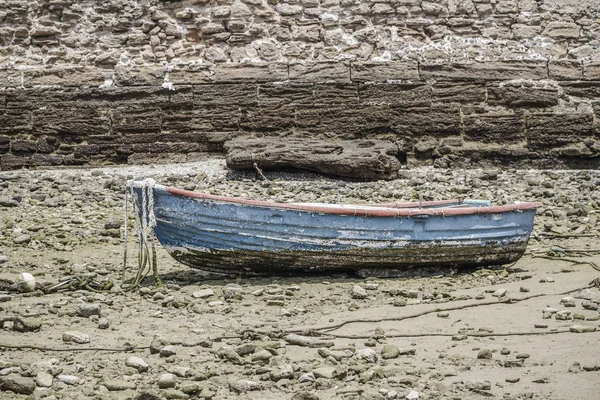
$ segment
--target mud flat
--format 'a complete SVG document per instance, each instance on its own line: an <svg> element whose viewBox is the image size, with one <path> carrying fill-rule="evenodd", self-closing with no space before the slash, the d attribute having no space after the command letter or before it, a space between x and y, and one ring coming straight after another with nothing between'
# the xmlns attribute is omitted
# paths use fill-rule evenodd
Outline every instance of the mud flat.
<svg viewBox="0 0 600 400"><path fill-rule="evenodd" d="M600 264L600 171L500 170L446 170L426 168L403 170L399 180L365 183L342 181L309 174L267 173L270 184L255 180L254 174L228 173L221 159L191 164L110 168L0 172L0 398L85 399L221 399L236 398L261 399L595 399L600 391L599 271L593 267ZM498 203L537 200L542 203L527 253L516 265L409 278L359 278L341 274L331 275L253 278L209 275L176 263L159 247L158 266L165 288L155 287L149 276L137 292L120 291L123 254L124 187L126 179L151 177L163 184L222 194L277 201L370 202L464 197L490 199ZM49 294L41 290L74 276L114 284L111 290L95 292L83 281ZM15 291L14 283L24 271L36 278L34 292ZM132 277L135 269L135 236L130 229L128 277Z"/></svg>

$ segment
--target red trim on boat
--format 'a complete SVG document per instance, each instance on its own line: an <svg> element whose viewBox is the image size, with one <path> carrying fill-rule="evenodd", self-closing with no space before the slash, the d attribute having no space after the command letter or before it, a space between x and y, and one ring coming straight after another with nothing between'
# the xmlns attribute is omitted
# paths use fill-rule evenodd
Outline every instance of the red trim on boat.
<svg viewBox="0 0 600 400"><path fill-rule="evenodd" d="M332 206L324 206L300 204L291 204L245 199L207 194L170 187L166 187L167 192L179 196L238 204L290 210L352 216L389 217L406 217L422 215L439 216L465 215L499 213L540 208L543 205L539 202L532 202L513 204L498 206L490 206L455 208L445 207L420 209L416 208L401 208L402 203L388 203L391 204L396 204L396 208L390 207L376 207L379 209L368 209L357 207L356 208ZM447 201L429 202L423 202L421 206L451 203L456 201ZM415 203L417 208L419 203Z"/></svg>

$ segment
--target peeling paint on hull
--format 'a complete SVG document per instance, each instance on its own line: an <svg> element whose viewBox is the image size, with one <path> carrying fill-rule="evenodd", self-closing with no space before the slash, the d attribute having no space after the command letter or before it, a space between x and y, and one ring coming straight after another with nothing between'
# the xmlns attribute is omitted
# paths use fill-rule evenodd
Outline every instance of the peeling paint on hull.
<svg viewBox="0 0 600 400"><path fill-rule="evenodd" d="M334 212L311 212L281 205L261 204L243 204L238 200L200 198L180 193L172 194L171 189L156 185L154 189L154 203L153 214L156 221L155 234L161 244L178 261L191 267L213 272L282 275L301 272L348 271L407 271L422 268L449 268L508 264L517 260L524 254L533 225L536 203L526 203L528 208L520 209L516 207L498 210L491 206L461 209L447 207L425 210L413 209L396 214L395 208L358 208L353 214L351 206L338 210L341 214ZM137 193L138 209L141 209L140 198L141 189L133 187ZM378 215L358 215L366 210Z"/></svg>

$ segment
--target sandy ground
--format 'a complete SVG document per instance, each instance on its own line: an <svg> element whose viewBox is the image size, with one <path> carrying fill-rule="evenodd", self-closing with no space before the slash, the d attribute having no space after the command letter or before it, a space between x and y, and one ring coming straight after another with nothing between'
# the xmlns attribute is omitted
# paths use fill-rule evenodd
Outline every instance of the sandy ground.
<svg viewBox="0 0 600 400"><path fill-rule="evenodd" d="M541 199L546 206L539 214L527 254L514 265L413 278L360 278L344 275L247 278L209 275L178 264L159 248L158 265L165 288L156 288L149 276L137 292L118 291L122 262L122 199L125 180L134 176L154 176L170 184L267 199L308 201L339 197L341 187L345 199L411 199L417 186L406 182L441 173L433 170L418 171L396 182L354 183L286 174L277 175L271 185L254 181L252 175L227 175L219 162L184 166L107 168L92 170L0 172L2 233L0 237L0 321L4 321L0 341L0 398L91 399L153 399L158 398L339 399L600 399L600 349L598 272L587 261L600 265L595 186L598 172L565 172L507 171L480 187L469 171L457 172L449 179L433 178L434 186L419 189L428 196L451 196L459 183L484 198L485 190L507 202L517 195L523 200ZM97 292L74 287L47 294L39 290L72 276L91 276L98 281L114 281L114 290ZM36 277L36 292L18 293L11 285L23 271ZM563 259L538 258L559 247L567 253ZM133 275L135 243L130 243L128 277ZM289 188L305 187L300 196ZM308 188L320 187L316 198ZM543 183L550 179L556 182L552 187ZM581 203L586 211L576 212Z"/></svg>

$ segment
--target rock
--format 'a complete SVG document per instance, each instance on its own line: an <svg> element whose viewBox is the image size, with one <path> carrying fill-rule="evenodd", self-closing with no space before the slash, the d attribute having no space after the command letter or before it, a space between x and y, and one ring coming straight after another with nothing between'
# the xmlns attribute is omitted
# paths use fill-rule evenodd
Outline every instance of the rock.
<svg viewBox="0 0 600 400"><path fill-rule="evenodd" d="M314 393L304 390L292 394L294 395L291 398L291 400L319 400L319 397Z"/></svg>
<svg viewBox="0 0 600 400"><path fill-rule="evenodd" d="M190 395L200 392L202 388L200 384L196 382L188 382L180 385L180 388L182 392L187 394Z"/></svg>
<svg viewBox="0 0 600 400"><path fill-rule="evenodd" d="M148 371L149 367L148 363L143 359L139 357L132 356L128 358L127 359L125 363L126 366L131 367L135 369L140 373Z"/></svg>
<svg viewBox="0 0 600 400"><path fill-rule="evenodd" d="M307 373L300 375L300 377L298 379L298 383L313 382L314 382L316 378L313 372L309 372L311 373Z"/></svg>
<svg viewBox="0 0 600 400"><path fill-rule="evenodd" d="M575 307L576 305L574 298L569 296L568 296L561 298L560 304L564 306L565 307Z"/></svg>
<svg viewBox="0 0 600 400"><path fill-rule="evenodd" d="M516 383L520 381L520 377L507 377L509 378L505 378L505 381L509 383Z"/></svg>
<svg viewBox="0 0 600 400"><path fill-rule="evenodd" d="M400 351L398 347L392 344L388 344L383 346L381 353L381 357L384 359L393 359L399 357L400 353Z"/></svg>
<svg viewBox="0 0 600 400"><path fill-rule="evenodd" d="M326 366L318 368L317 368L313 370L313 374L315 378L333 379L335 376L335 370L337 370L333 367Z"/></svg>
<svg viewBox="0 0 600 400"><path fill-rule="evenodd" d="M411 389L407 395L405 397L406 400L419 400L420 398L420 393L417 391L413 389Z"/></svg>
<svg viewBox="0 0 600 400"><path fill-rule="evenodd" d="M62 338L63 342L70 342L79 344L83 344L90 343L90 340L89 336L83 333L75 331L68 331L63 333Z"/></svg>
<svg viewBox="0 0 600 400"><path fill-rule="evenodd" d="M330 341L326 341L318 338L298 335L296 334L287 334L283 339L288 343L294 345L309 347L315 348L324 347L333 347L335 342Z"/></svg>
<svg viewBox="0 0 600 400"><path fill-rule="evenodd" d="M64 374L59 374L56 378L60 381L68 385L78 385L80 380L80 378L76 376L72 375Z"/></svg>
<svg viewBox="0 0 600 400"><path fill-rule="evenodd" d="M36 281L34 277L29 273L23 272L25 273L21 273L18 279L18 284L21 291L26 292L31 292L35 290L36 285Z"/></svg>
<svg viewBox="0 0 600 400"><path fill-rule="evenodd" d="M16 201L12 199L9 199L4 197L0 197L0 207L17 207L19 203Z"/></svg>
<svg viewBox="0 0 600 400"><path fill-rule="evenodd" d="M522 360L530 358L530 354L526 353L520 353L515 356L516 359L524 359Z"/></svg>
<svg viewBox="0 0 600 400"><path fill-rule="evenodd" d="M159 376L157 380L158 387L162 389L171 388L175 387L176 382L175 381L175 377L173 374L169 373L164 373L160 375Z"/></svg>
<svg viewBox="0 0 600 400"><path fill-rule="evenodd" d="M78 306L77 313L79 316L84 317L99 316L101 315L101 306L98 304L93 304L83 303Z"/></svg>
<svg viewBox="0 0 600 400"><path fill-rule="evenodd" d="M28 395L33 393L35 389L35 383L33 379L19 376L17 375L10 375L6 376L0 376L0 391L8 391L13 392L19 394L23 394Z"/></svg>
<svg viewBox="0 0 600 400"><path fill-rule="evenodd" d="M22 234L18 236L13 240L14 244L26 244L30 242L31 240L31 236L27 234Z"/></svg>
<svg viewBox="0 0 600 400"><path fill-rule="evenodd" d="M8 257L4 255L0 255L0 264L4 264L4 263L8 262Z"/></svg>
<svg viewBox="0 0 600 400"><path fill-rule="evenodd" d="M53 383L53 379L54 379L53 375L45 371L39 371L36 376L35 381L36 385L40 387L51 387Z"/></svg>
<svg viewBox="0 0 600 400"><path fill-rule="evenodd" d="M489 381L477 380L472 380L464 382L465 386L468 390L491 390L491 382Z"/></svg>
<svg viewBox="0 0 600 400"><path fill-rule="evenodd" d="M588 325L575 324L575 325L570 326L569 329L571 332L578 333L585 333L592 332L596 331L596 326Z"/></svg>
<svg viewBox="0 0 600 400"><path fill-rule="evenodd" d="M361 180L395 179L401 166L398 160L399 150L392 142L373 139L366 140L322 141L311 139L295 139L289 138L283 141L279 138L255 138L239 137L225 143L227 154L227 166L232 169L253 169L255 160L263 170L287 168L295 168L319 172L324 174L351 178Z"/></svg>
<svg viewBox="0 0 600 400"><path fill-rule="evenodd" d="M582 302L582 307L585 309L589 310L596 311L599 309L599 305L598 302L588 301L590 300L586 300Z"/></svg>
<svg viewBox="0 0 600 400"><path fill-rule="evenodd" d="M507 289L499 289L492 293L493 298L494 297L496 297L500 298L505 296L507 292Z"/></svg>
<svg viewBox="0 0 600 400"><path fill-rule="evenodd" d="M555 319L558 320L571 320L572 318L571 311L563 310L565 311L560 311L555 314Z"/></svg>
<svg viewBox="0 0 600 400"><path fill-rule="evenodd" d="M443 312L439 312L437 315L437 317L442 318L448 318L449 316L449 312L445 311Z"/></svg>
<svg viewBox="0 0 600 400"><path fill-rule="evenodd" d="M107 230L120 229L121 227L121 221L118 217L112 216L111 216L105 221L104 225L104 229Z"/></svg>
<svg viewBox="0 0 600 400"><path fill-rule="evenodd" d="M467 339L468 337L469 336L462 334L458 334L460 335L453 335L451 340L454 341L462 341Z"/></svg>
<svg viewBox="0 0 600 400"><path fill-rule="evenodd" d="M600 290L597 288L587 288L578 292L574 297L578 299L580 299L592 301L596 301L596 302L600 301Z"/></svg>
<svg viewBox="0 0 600 400"><path fill-rule="evenodd" d="M12 296L7 294L0 294L0 303L7 302L8 302L12 300Z"/></svg>
<svg viewBox="0 0 600 400"><path fill-rule="evenodd" d="M108 389L110 391L136 390L137 386L135 382L131 382L122 380L109 380L102 383L102 385Z"/></svg>
<svg viewBox="0 0 600 400"><path fill-rule="evenodd" d="M263 386L259 383L251 380L242 379L240 380L235 380L229 381L229 386L230 390L239 393L256 390L261 390Z"/></svg>
<svg viewBox="0 0 600 400"><path fill-rule="evenodd" d="M109 323L108 319L103 317L98 320L98 329L107 329L110 327L110 323Z"/></svg>
<svg viewBox="0 0 600 400"><path fill-rule="evenodd" d="M223 287L222 290L223 298L226 300L241 300L243 296L243 289L239 287Z"/></svg>
<svg viewBox="0 0 600 400"><path fill-rule="evenodd" d="M224 359L229 361L235 364L241 365L245 364L245 362L243 358L232 348L225 347L221 347L216 351L216 355L221 359Z"/></svg>
<svg viewBox="0 0 600 400"><path fill-rule="evenodd" d="M542 323L536 323L538 324L534 324L535 329L536 328L543 329L548 328L548 324Z"/></svg>
<svg viewBox="0 0 600 400"><path fill-rule="evenodd" d="M167 345L160 349L160 357L166 358L172 356L176 354L176 346L172 345Z"/></svg>
<svg viewBox="0 0 600 400"><path fill-rule="evenodd" d="M506 348L502 348L500 352L501 355L509 355L511 353L510 349Z"/></svg>
<svg viewBox="0 0 600 400"><path fill-rule="evenodd" d="M211 289L201 289L203 290L194 291L191 295L195 298L202 298L202 299L214 296L214 291Z"/></svg>
<svg viewBox="0 0 600 400"><path fill-rule="evenodd" d="M162 397L168 400L186 400L190 398L191 397L187 394L179 390L171 388L163 390L161 392Z"/></svg>
<svg viewBox="0 0 600 400"><path fill-rule="evenodd" d="M492 351L487 349L481 349L477 355L477 359L492 359Z"/></svg>
<svg viewBox="0 0 600 400"><path fill-rule="evenodd" d="M366 290L359 285L354 285L351 291L351 297L355 299L364 299L368 297L368 294Z"/></svg>
<svg viewBox="0 0 600 400"><path fill-rule="evenodd" d="M370 348L364 348L362 349L361 349L356 352L356 356L361 359L363 359L371 363L373 363L377 362L378 357L376 351Z"/></svg>
<svg viewBox="0 0 600 400"><path fill-rule="evenodd" d="M518 359L516 360L507 360L499 361L499 364L504 367L506 368L521 367L524 365L524 359Z"/></svg>

